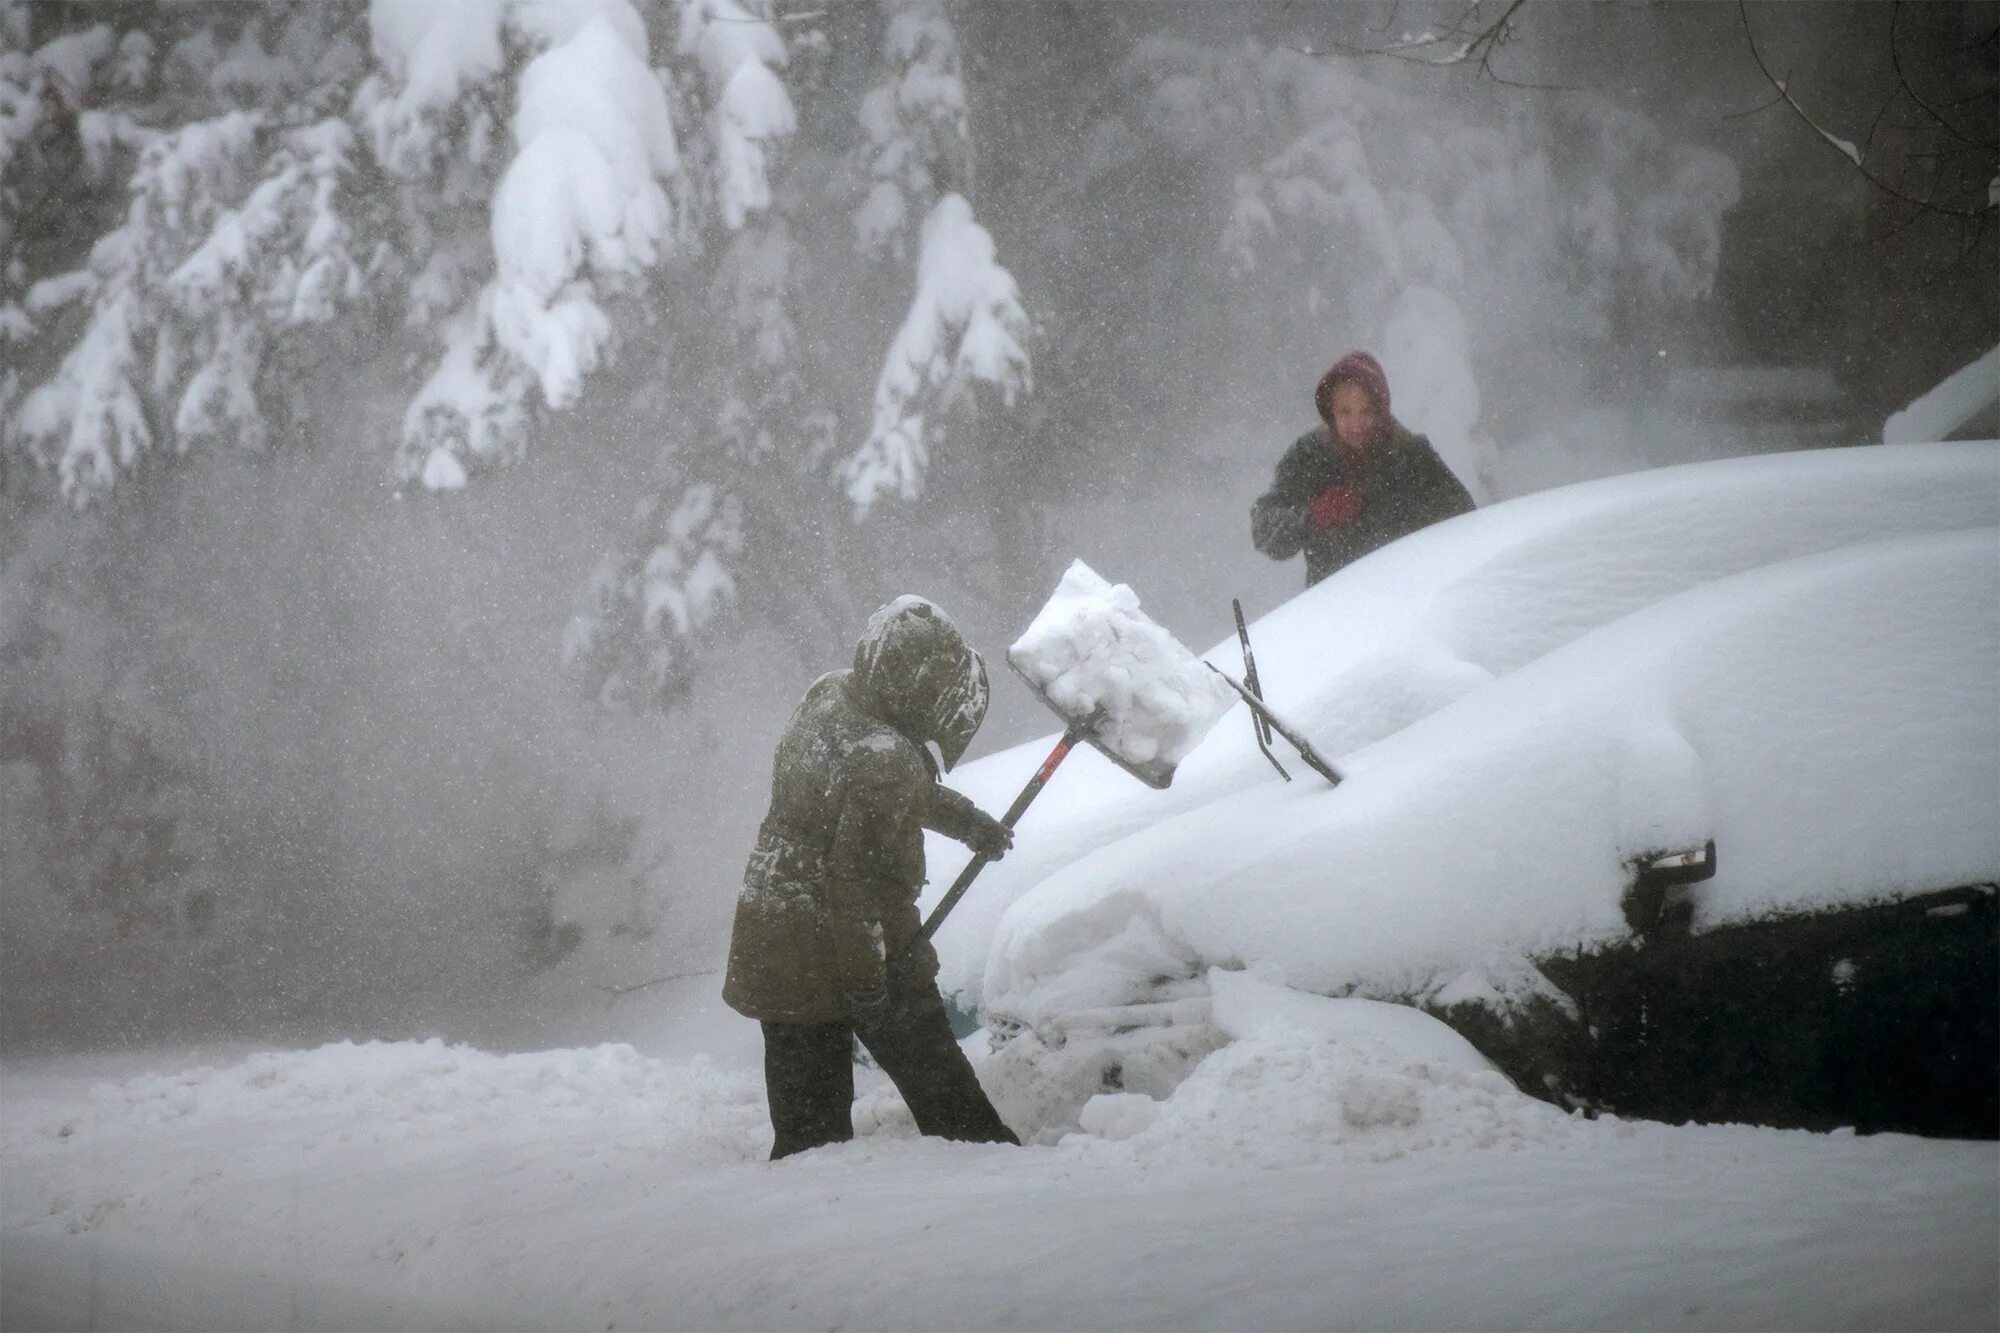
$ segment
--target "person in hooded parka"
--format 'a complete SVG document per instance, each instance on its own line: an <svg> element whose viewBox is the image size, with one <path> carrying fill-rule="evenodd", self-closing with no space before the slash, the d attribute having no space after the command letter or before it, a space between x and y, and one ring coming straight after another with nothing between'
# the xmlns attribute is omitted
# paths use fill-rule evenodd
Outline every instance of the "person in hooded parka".
<svg viewBox="0 0 2000 1333"><path fill-rule="evenodd" d="M1276 561L1304 553L1307 588L1375 549L1427 526L1473 510L1473 498L1424 436L1411 431L1392 415L1389 382L1381 365L1369 352L1355 350L1342 357L1318 380L1313 402L1323 424L1297 439L1278 462L1271 488L1254 502L1251 513L1252 542L1258 550Z"/></svg>
<svg viewBox="0 0 2000 1333"><path fill-rule="evenodd" d="M905 595L872 615L849 668L815 680L787 724L775 753L771 803L749 860L735 915L723 996L730 1007L762 1023L767 1098L774 1131L773 1159L852 1137L852 1038L856 1036L899 1088L922 1133L964 1141L1019 1143L988 1100L952 1033L936 983L938 955L922 934L916 899L925 880L923 829L930 828L996 860L1011 844L1011 830L941 783L926 743L934 744L947 772L963 753L986 714L988 685L984 662L941 609L919 597Z"/></svg>

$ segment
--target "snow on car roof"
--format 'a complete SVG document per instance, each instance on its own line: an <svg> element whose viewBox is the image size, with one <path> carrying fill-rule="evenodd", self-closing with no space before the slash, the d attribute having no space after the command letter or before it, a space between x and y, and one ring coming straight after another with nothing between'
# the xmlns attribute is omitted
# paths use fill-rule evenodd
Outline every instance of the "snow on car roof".
<svg viewBox="0 0 2000 1333"><path fill-rule="evenodd" d="M1728 460L1592 482L1491 507L1392 544L1289 602L1252 627L1268 695L1350 774L1337 792L1309 778L1285 785L1256 752L1245 717L1226 718L1164 793L1147 790L1095 756L1079 756L1022 821L1016 851L991 870L939 935L946 988L988 1007L1118 1003L1135 970L1264 962L1307 989L1412 995L1487 956L1576 946L1621 937L1625 858L1709 833L1719 840L1721 873L1696 893L1697 926L1778 910L1910 893L2000 874L2000 839L1989 813L2000 801L2000 598L2000 449L1970 444L1879 447ZM1002 804L1032 768L1039 742L968 765L957 784L985 805ZM1233 642L1208 655L1233 667Z"/></svg>

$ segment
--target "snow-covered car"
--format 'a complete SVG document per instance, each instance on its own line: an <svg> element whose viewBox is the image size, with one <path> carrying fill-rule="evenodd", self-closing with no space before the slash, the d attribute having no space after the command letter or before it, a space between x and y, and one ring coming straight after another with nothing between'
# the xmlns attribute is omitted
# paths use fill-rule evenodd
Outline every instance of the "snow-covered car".
<svg viewBox="0 0 2000 1333"><path fill-rule="evenodd" d="M1572 1103L1661 1116L1995 1133L1995 884L2000 871L2000 445L1976 443L1858 448L1727 460L1591 482L1498 504L1398 541L1275 609L1249 629L1268 701L1339 766L1338 788L1294 761L1280 777L1239 704L1157 792L1086 750L1021 819L1016 850L985 874L940 930L941 985L1006 1044L991 1060L1039 1061L1057 1118L1108 1088L1161 1094L1225 1037L1211 1018L1212 970L1243 971L1301 992L1411 1004L1450 1022L1526 1089ZM968 765L953 782L988 808L1004 807L1048 747L1039 741ZM1242 662L1233 639L1204 655L1229 671Z"/></svg>

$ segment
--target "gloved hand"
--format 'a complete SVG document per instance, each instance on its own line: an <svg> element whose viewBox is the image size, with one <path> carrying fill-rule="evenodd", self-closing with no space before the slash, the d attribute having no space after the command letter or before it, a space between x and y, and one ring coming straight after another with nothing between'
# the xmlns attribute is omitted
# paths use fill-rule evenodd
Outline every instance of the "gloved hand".
<svg viewBox="0 0 2000 1333"><path fill-rule="evenodd" d="M1321 528L1352 523L1359 517L1362 509L1362 495L1354 487L1336 486L1321 491L1310 501L1309 516L1314 526Z"/></svg>
<svg viewBox="0 0 2000 1333"><path fill-rule="evenodd" d="M890 1011L890 1000L886 987L879 986L866 991L849 991L844 995L850 1022L859 1027L871 1027L879 1025Z"/></svg>
<svg viewBox="0 0 2000 1333"><path fill-rule="evenodd" d="M1013 831L1000 821L980 811L973 810L973 825L964 842L977 854L993 861L1000 860L1013 844Z"/></svg>

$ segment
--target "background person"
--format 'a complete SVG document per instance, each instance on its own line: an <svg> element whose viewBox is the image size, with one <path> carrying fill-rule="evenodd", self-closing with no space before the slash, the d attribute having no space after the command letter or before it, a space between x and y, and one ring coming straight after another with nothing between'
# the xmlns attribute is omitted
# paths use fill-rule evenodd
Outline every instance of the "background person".
<svg viewBox="0 0 2000 1333"><path fill-rule="evenodd" d="M1252 505L1252 544L1271 559L1286 560L1304 551L1308 587L1363 555L1409 533L1476 507L1470 495L1423 436L1410 431L1391 415L1389 383L1377 359L1365 351L1349 351L1318 381L1313 400L1323 423L1296 440L1279 461L1271 488Z"/></svg>

